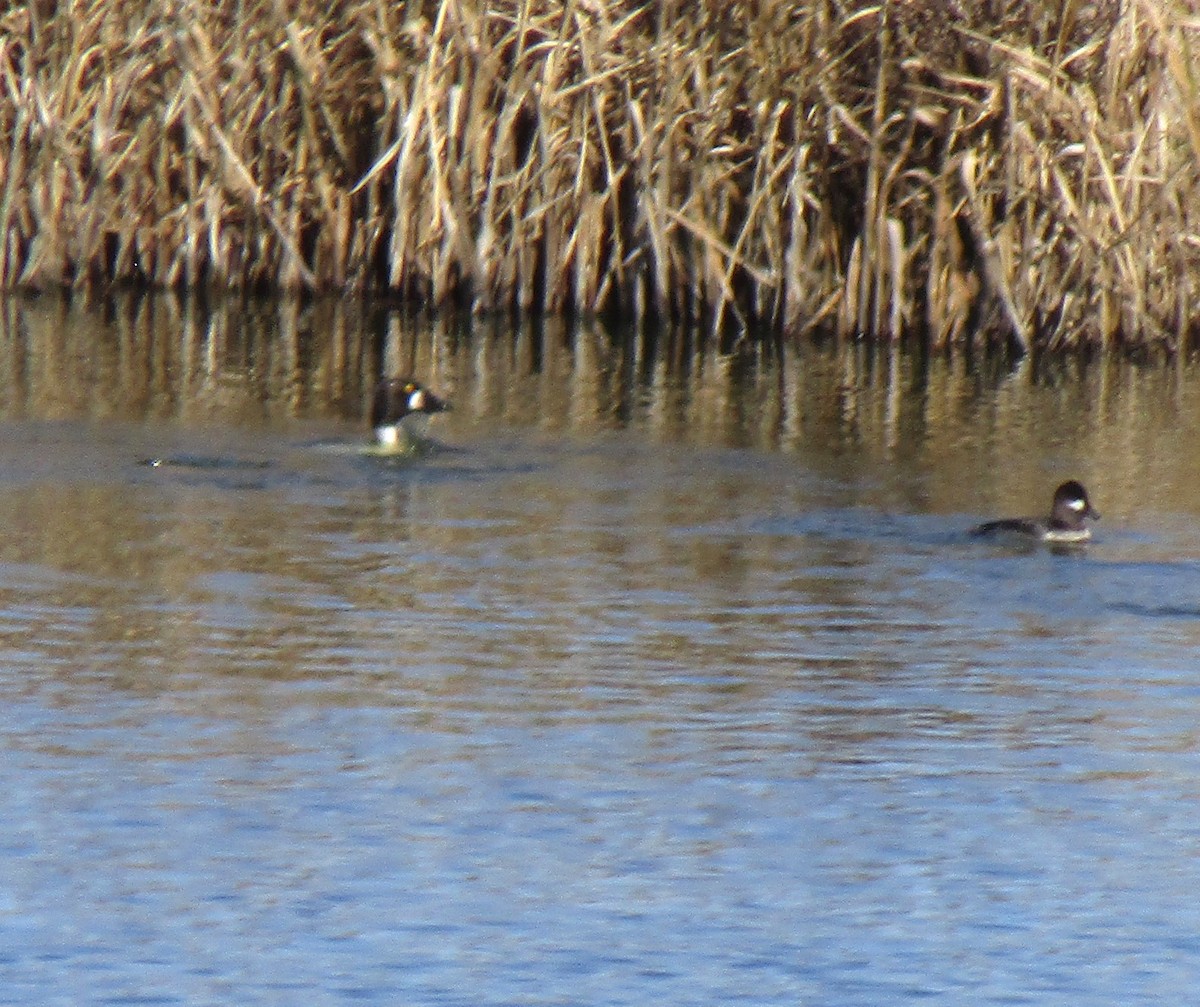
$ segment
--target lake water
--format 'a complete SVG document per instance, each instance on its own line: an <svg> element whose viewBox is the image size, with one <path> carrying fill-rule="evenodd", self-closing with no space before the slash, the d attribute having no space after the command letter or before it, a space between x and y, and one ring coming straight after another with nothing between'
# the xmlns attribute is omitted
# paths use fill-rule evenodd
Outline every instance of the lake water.
<svg viewBox="0 0 1200 1007"><path fill-rule="evenodd" d="M873 1005L888 1003L1123 1005L1191 1002L1200 975L1200 450L1200 365L1006 367L833 346L701 353L683 340L624 340L596 329L434 326L341 305L200 313L163 301L92 311L43 300L0 308L0 1004ZM433 428L444 449L402 462L358 455L367 390L379 369L414 371L455 403ZM966 529L992 515L1045 511L1057 481L1083 478L1103 516L1091 546L1062 555L981 544Z"/></svg>

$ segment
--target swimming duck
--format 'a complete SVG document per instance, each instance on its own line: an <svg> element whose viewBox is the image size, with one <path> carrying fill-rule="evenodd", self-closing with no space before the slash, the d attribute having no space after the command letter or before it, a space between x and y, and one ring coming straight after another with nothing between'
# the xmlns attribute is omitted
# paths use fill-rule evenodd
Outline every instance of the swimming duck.
<svg viewBox="0 0 1200 1007"><path fill-rule="evenodd" d="M448 402L413 380L405 378L385 378L378 383L375 389L370 414L370 422L377 446L390 452L411 449L424 441L430 415L451 409Z"/></svg>
<svg viewBox="0 0 1200 1007"><path fill-rule="evenodd" d="M1052 543L1074 543L1085 542L1091 538L1091 531L1085 522L1089 519L1098 520L1101 516L1091 505L1085 488L1078 480L1070 480L1061 484L1055 492L1048 520L1032 518L1013 518L990 521L980 525L971 531L974 536L1017 536Z"/></svg>

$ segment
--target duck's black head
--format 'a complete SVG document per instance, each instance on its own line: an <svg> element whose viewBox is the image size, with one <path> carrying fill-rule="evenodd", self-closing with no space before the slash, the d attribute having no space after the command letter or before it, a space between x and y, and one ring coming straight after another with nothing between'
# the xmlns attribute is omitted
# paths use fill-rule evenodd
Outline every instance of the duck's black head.
<svg viewBox="0 0 1200 1007"><path fill-rule="evenodd" d="M384 378L378 384L375 390L370 417L370 421L373 428L398 422L406 416L415 413L433 414L450 408L447 402L415 381L403 378Z"/></svg>
<svg viewBox="0 0 1200 1007"><path fill-rule="evenodd" d="M1091 506L1085 487L1078 480L1070 480L1061 484L1055 491L1050 520L1051 528L1062 530L1079 530L1084 528L1086 519L1099 520L1100 514Z"/></svg>

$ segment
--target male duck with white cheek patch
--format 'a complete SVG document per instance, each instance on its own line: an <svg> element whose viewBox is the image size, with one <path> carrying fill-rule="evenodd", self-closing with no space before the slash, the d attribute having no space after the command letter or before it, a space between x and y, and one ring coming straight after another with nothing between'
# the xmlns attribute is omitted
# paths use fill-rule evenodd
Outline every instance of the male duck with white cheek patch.
<svg viewBox="0 0 1200 1007"><path fill-rule="evenodd" d="M1016 537L1050 543L1071 544L1086 542L1091 538L1091 530L1086 521L1100 519L1100 514L1092 508L1085 487L1075 479L1061 484L1055 492L1050 515L1047 520L1032 518L1013 518L991 521L973 528L972 535L993 537Z"/></svg>
<svg viewBox="0 0 1200 1007"><path fill-rule="evenodd" d="M424 443L431 415L451 409L449 403L413 380L404 378L385 378L379 382L375 389L370 415L370 421L377 447L388 452L401 452L411 450Z"/></svg>

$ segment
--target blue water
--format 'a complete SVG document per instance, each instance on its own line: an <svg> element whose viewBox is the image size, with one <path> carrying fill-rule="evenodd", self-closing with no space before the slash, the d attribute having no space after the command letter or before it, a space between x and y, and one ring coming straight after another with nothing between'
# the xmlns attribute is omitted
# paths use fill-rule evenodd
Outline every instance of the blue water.
<svg viewBox="0 0 1200 1007"><path fill-rule="evenodd" d="M566 432L466 404L438 428L450 451L394 464L314 443L357 437L357 423L157 424L97 420L8 420L0 433L0 1004L839 1004L1118 1004L1190 1002L1200 981L1200 685L1200 528L1168 480L1108 476L1087 451L1051 448L1034 458L1039 507L1064 463L1088 478L1104 519L1086 551L1018 553L973 541L965 530L1010 500L983 457L965 480L938 458L848 447L839 435L805 448L670 434L645 422ZM963 421L964 450L986 455L990 426ZM138 461L160 455L192 463L151 468Z"/></svg>

